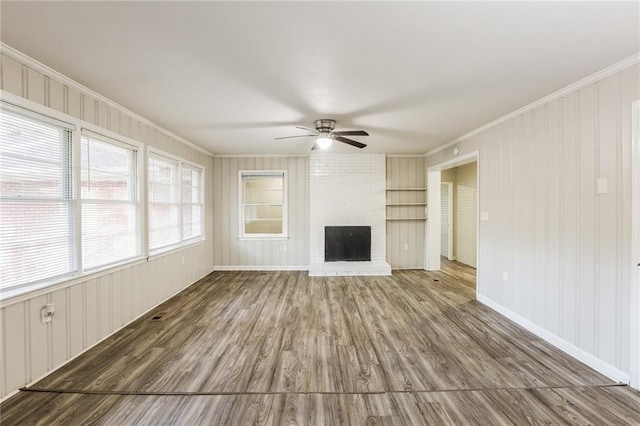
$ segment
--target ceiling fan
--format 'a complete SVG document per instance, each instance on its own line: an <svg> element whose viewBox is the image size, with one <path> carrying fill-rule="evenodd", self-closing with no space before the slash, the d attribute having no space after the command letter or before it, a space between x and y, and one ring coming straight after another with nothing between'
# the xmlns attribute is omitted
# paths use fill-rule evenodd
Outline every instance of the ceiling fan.
<svg viewBox="0 0 640 426"><path fill-rule="evenodd" d="M367 145L345 137L343 136L368 136L369 134L365 131L361 130L345 131L334 131L336 121L331 119L319 119L314 121L315 130L304 127L296 126L296 128L310 132L310 134L275 138L276 139L281 139L305 137L316 137L316 142L311 149L315 150L319 148L324 149L328 148L334 140L360 148L365 148Z"/></svg>

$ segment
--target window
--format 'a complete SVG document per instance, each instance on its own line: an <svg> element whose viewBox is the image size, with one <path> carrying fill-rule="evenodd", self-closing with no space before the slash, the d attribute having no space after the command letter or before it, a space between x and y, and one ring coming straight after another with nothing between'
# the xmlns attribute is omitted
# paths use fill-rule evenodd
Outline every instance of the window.
<svg viewBox="0 0 640 426"><path fill-rule="evenodd" d="M203 206L202 193L202 170L192 166L184 165L182 171L182 224L183 240L202 237Z"/></svg>
<svg viewBox="0 0 640 426"><path fill-rule="evenodd" d="M148 194L149 216L149 253L154 254L187 244L201 240L203 235L203 169L194 165L187 164L180 160L150 151L148 163Z"/></svg>
<svg viewBox="0 0 640 426"><path fill-rule="evenodd" d="M286 184L286 171L240 171L240 237L258 238L281 237L287 237Z"/></svg>
<svg viewBox="0 0 640 426"><path fill-rule="evenodd" d="M2 108L0 115L0 210L0 288L7 289L67 275L77 270L77 248L75 242L75 227L76 223L72 165L73 161L71 130L62 123L32 115L24 115Z"/></svg>
<svg viewBox="0 0 640 426"><path fill-rule="evenodd" d="M83 270L89 270L117 263L140 256L140 241L136 169L136 152L134 148L100 137L84 134L81 138L81 181Z"/></svg>

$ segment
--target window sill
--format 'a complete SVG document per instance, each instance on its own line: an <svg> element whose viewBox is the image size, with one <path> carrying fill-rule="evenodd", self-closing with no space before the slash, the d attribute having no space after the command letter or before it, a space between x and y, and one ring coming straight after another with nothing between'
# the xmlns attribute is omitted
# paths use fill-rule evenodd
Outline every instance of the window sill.
<svg viewBox="0 0 640 426"><path fill-rule="evenodd" d="M103 276L146 263L155 259L159 258L191 248L205 243L207 239L203 239L158 253L148 257L130 259L121 263L85 272L81 272L71 275L18 288L12 289L0 290L0 309L41 295L51 293L87 281L99 278Z"/></svg>
<svg viewBox="0 0 640 426"><path fill-rule="evenodd" d="M82 282L94 279L145 263L147 259L138 257L114 265L110 265L99 269L82 272L48 281L41 282L13 289L0 290L0 306L1 308L39 296L72 286Z"/></svg>
<svg viewBox="0 0 640 426"><path fill-rule="evenodd" d="M155 252L148 255L147 261L151 261L162 257L188 249L194 247L204 244L206 240L203 236L203 238L179 245L170 246L165 248L160 251Z"/></svg>

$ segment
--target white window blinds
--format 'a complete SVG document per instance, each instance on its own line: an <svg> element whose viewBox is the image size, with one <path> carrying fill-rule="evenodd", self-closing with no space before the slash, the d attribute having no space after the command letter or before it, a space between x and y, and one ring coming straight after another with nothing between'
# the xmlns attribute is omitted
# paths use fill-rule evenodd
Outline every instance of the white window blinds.
<svg viewBox="0 0 640 426"><path fill-rule="evenodd" d="M65 127L3 109L0 113L0 195L0 288L5 289L72 274L77 268L74 229L75 223L71 131Z"/></svg>
<svg viewBox="0 0 640 426"><path fill-rule="evenodd" d="M202 239L204 206L203 201L203 169L156 153L150 152L148 163L148 205L149 227L149 249L152 255L188 243Z"/></svg>
<svg viewBox="0 0 640 426"><path fill-rule="evenodd" d="M83 134L81 140L81 177L83 270L89 270L121 262L140 255L139 223L136 172L136 150L127 146L90 135Z"/></svg>

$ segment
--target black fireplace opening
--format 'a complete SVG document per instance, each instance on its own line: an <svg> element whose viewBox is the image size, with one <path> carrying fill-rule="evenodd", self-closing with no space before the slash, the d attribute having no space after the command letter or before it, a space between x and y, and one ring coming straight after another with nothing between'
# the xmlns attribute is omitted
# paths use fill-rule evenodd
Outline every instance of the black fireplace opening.
<svg viewBox="0 0 640 426"><path fill-rule="evenodd" d="M371 261L371 226L325 226L325 262L342 261Z"/></svg>

